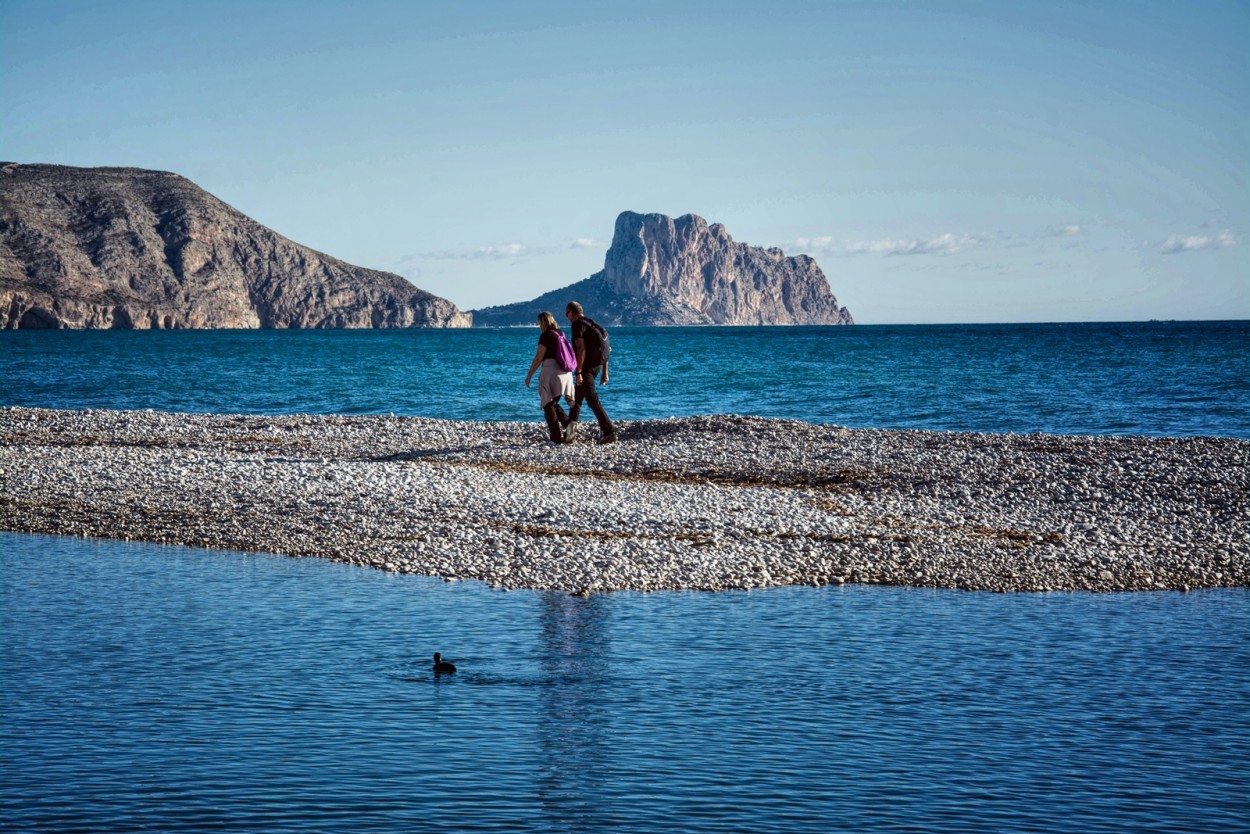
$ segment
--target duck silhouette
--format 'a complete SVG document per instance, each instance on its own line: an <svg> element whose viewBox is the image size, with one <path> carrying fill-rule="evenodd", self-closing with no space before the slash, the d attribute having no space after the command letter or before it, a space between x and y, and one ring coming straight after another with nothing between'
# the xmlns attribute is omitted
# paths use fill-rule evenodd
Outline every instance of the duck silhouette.
<svg viewBox="0 0 1250 834"><path fill-rule="evenodd" d="M452 663L442 660L441 653L435 652L433 656L434 663L433 670L436 673L452 673L456 671L456 667Z"/></svg>

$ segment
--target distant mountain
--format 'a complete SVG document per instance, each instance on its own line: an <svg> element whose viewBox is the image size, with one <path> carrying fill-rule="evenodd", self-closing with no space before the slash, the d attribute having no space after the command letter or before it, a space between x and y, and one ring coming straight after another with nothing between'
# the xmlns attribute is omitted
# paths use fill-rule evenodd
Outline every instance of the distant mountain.
<svg viewBox="0 0 1250 834"><path fill-rule="evenodd" d="M787 258L779 248L764 249L734 242L721 224L709 225L703 218L690 214L674 219L661 214L640 214L626 211L617 218L613 240L605 258L605 269L579 282L528 301L473 311L474 326L507 326L532 324L538 310L548 310L560 316L569 300L581 301L588 315L606 325L770 325L853 324L852 316L845 307L839 307L825 276L812 258L802 255Z"/></svg>
<svg viewBox="0 0 1250 834"><path fill-rule="evenodd" d="M0 163L0 326L7 328L290 328L469 327L472 316L394 274L358 267L292 242L241 213L184 178L171 173L129 168L88 168Z"/></svg>

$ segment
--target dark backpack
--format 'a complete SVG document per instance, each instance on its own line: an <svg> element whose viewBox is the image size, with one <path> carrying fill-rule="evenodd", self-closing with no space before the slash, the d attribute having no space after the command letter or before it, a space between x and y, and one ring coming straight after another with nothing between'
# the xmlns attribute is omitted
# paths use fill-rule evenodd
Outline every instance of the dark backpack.
<svg viewBox="0 0 1250 834"><path fill-rule="evenodd" d="M597 342L598 354L600 358L600 364L606 367L609 362L611 347L608 332L603 327L593 320L583 316L582 320L588 325L583 331L583 338L586 342L586 350L587 356L593 356L596 351L593 343Z"/></svg>

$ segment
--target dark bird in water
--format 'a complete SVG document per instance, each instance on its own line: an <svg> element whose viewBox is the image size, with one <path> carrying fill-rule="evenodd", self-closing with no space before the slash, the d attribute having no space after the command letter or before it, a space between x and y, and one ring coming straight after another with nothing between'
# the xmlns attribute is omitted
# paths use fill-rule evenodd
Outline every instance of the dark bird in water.
<svg viewBox="0 0 1250 834"><path fill-rule="evenodd" d="M433 671L437 673L451 673L456 671L456 667L452 663L442 660L441 653L435 652L433 656L434 662Z"/></svg>

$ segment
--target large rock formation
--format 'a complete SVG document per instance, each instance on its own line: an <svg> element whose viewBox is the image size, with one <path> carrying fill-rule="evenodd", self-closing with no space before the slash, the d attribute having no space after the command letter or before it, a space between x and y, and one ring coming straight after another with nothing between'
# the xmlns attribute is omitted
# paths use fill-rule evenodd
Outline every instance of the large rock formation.
<svg viewBox="0 0 1250 834"><path fill-rule="evenodd" d="M0 324L7 328L220 328L469 327L471 316L394 274L357 267L295 243L262 226L180 176L165 172L120 168L86 168L0 163Z"/></svg>
<svg viewBox="0 0 1250 834"><path fill-rule="evenodd" d="M734 242L721 224L708 225L703 218L689 214L675 220L664 215L624 212L617 218L614 237L603 270L576 284L548 293L530 301L473 311L475 326L511 326L532 323L536 312L544 309L560 314L568 300L580 301L592 317L606 325L767 325L852 324L851 312L839 306L824 275L814 260L806 255L788 257L778 248L765 249Z"/></svg>

